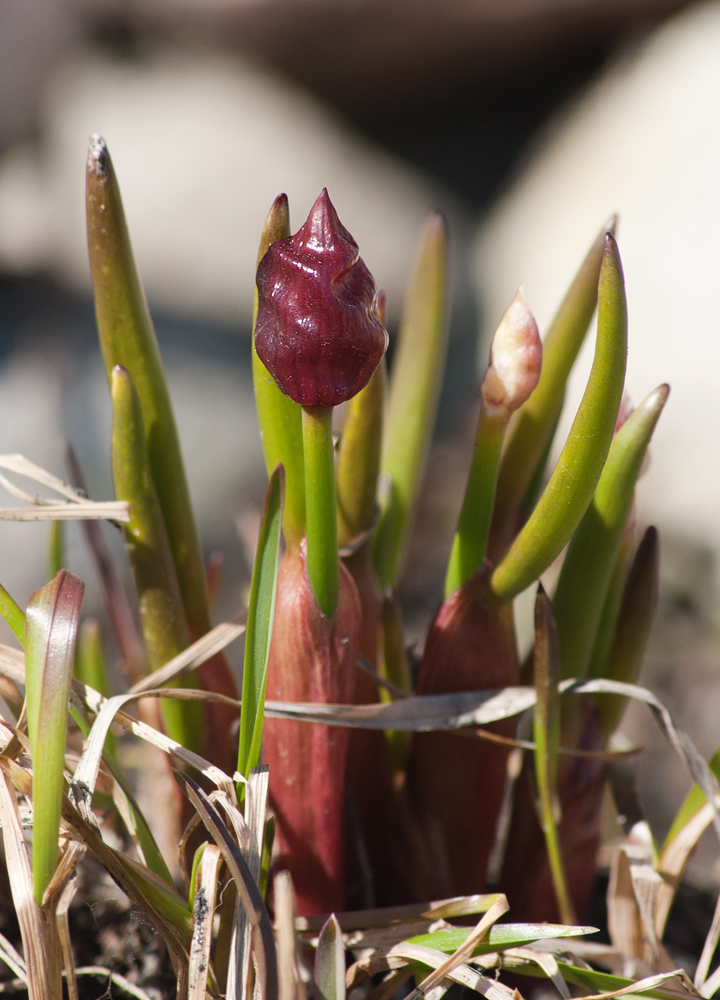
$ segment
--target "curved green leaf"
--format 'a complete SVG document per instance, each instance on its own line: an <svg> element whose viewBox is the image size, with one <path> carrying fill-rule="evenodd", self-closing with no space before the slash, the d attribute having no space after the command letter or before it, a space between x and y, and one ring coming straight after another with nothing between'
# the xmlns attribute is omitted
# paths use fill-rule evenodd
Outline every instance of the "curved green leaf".
<svg viewBox="0 0 720 1000"><path fill-rule="evenodd" d="M532 395L512 418L508 430L497 485L496 502L492 528L493 536L505 538L514 526L518 510L550 444L563 403L567 379L586 335L597 301L599 277L607 232L614 232L614 216L598 235L576 275L548 330L543 342L543 362L540 380Z"/></svg>
<svg viewBox="0 0 720 1000"><path fill-rule="evenodd" d="M491 588L499 600L509 601L539 578L566 545L592 499L610 447L621 401L625 374L627 347L627 318L623 276L619 253L613 236L608 233L605 237L605 245L598 289L598 329L594 361L584 395L562 452L549 482L532 514L491 577Z"/></svg>

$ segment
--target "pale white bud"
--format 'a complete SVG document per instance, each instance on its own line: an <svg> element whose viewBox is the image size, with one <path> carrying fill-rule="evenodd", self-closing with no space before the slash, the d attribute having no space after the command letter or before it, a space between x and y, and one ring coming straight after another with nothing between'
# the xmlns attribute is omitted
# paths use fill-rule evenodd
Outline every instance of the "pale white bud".
<svg viewBox="0 0 720 1000"><path fill-rule="evenodd" d="M541 373L542 357L542 346L536 324L520 288L501 321L493 338L490 355L490 364L481 388L484 411L493 419L504 422L527 400L537 384Z"/></svg>

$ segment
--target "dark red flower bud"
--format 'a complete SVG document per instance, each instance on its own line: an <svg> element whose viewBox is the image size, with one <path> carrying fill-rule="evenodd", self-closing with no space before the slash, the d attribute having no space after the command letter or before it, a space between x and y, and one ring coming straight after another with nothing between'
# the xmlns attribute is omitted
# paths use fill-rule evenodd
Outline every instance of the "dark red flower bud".
<svg viewBox="0 0 720 1000"><path fill-rule="evenodd" d="M304 226L292 237L272 243L257 270L258 306L255 339L257 354L284 393L303 406L333 406L352 398L368 382L387 347L388 335L378 316L378 294L372 276L359 255L357 243L341 223L325 189L315 203Z"/></svg>

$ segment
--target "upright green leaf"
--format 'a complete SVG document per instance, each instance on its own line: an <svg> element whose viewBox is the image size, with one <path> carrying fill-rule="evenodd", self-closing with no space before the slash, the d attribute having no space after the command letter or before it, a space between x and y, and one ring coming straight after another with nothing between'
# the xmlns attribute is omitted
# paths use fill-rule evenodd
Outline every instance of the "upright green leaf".
<svg viewBox="0 0 720 1000"><path fill-rule="evenodd" d="M383 420L387 378L384 358L367 385L349 401L338 452L336 489L337 497L339 545L347 545L372 526L376 513L376 498L383 433Z"/></svg>
<svg viewBox="0 0 720 1000"><path fill-rule="evenodd" d="M35 900L40 905L56 867L59 853L58 842L62 797L68 710L81 603L85 586L78 578L63 570L58 573L51 582L32 595L27 611L25 640L26 656L26 689L28 730L33 761L33 879Z"/></svg>
<svg viewBox="0 0 720 1000"><path fill-rule="evenodd" d="M135 384L142 412L148 465L167 532L188 625L194 639L211 629L202 555L191 504L175 421L157 342L134 259L119 189L112 162L104 140L93 135L88 155L86 181L87 234L98 330L108 381L112 382L112 372L118 364L129 372Z"/></svg>
<svg viewBox="0 0 720 1000"><path fill-rule="evenodd" d="M152 671L162 667L191 643L183 611L182 598L166 530L149 465L140 402L131 377L126 370L119 366L113 370L111 388L113 404L112 465L116 496L130 503L130 521L125 527L125 537L138 596L140 613L148 660ZM203 735L203 708L198 702L164 699L162 705L162 712L169 735L187 748L199 752ZM198 687L197 673L193 671L182 678L182 686Z"/></svg>
<svg viewBox="0 0 720 1000"><path fill-rule="evenodd" d="M663 385L656 389L634 410L614 437L603 471L593 498L569 545L553 600L553 608L559 635L563 677L584 677L587 671L612 572L633 501L637 479L653 432L669 394L669 386Z"/></svg>
<svg viewBox="0 0 720 1000"><path fill-rule="evenodd" d="M425 470L445 361L446 337L447 235L444 217L436 212L431 214L426 227L419 256L407 295L397 349L391 372L388 413L381 465L389 480L389 491L382 510L374 541L374 561L382 587L395 586L400 575L406 544Z"/></svg>
<svg viewBox="0 0 720 1000"><path fill-rule="evenodd" d="M279 556L280 534L283 512L284 490L284 471L281 465L271 475L265 502L252 578L247 622L242 691L242 702L237 770L247 777L258 762L262 735L267 671L275 608Z"/></svg>
<svg viewBox="0 0 720 1000"><path fill-rule="evenodd" d="M627 318L623 276L619 253L613 236L607 232L598 289L598 328L595 355L587 386L568 437L553 474L535 509L491 578L491 587L498 599L509 601L539 578L566 545L592 499L610 447L621 401L625 374L627 347Z"/></svg>
<svg viewBox="0 0 720 1000"><path fill-rule="evenodd" d="M634 556L627 578L612 640L602 675L607 679L636 684L657 607L659 588L659 542L657 529L651 526L645 532ZM625 698L609 695L597 695L599 729L602 737L607 739L614 731L620 721L626 702Z"/></svg>

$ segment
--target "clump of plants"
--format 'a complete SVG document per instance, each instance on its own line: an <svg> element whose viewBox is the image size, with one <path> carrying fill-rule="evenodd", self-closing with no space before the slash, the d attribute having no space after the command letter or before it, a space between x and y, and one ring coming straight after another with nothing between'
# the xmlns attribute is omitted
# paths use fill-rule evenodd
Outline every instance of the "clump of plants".
<svg viewBox="0 0 720 1000"><path fill-rule="evenodd" d="M55 499L28 494L4 475L1 483L34 506L5 511L5 517L83 518L104 586L107 614L128 690L111 697L97 623L82 619L83 584L62 563L61 545L54 546L57 573L22 609L0 588L0 609L19 645L0 647L0 690L9 711L0 723L0 808L6 869L23 947L0 935L0 956L9 970L3 990L26 990L32 1000L68 996L150 995L116 968L77 967L69 917L86 854L94 858L164 941L179 997L343 998L440 997L456 982L495 1000L511 1000L520 976L545 978L560 993L713 996L720 976L709 971L719 931L714 924L693 983L668 958L661 937L682 870L702 831L715 821L720 752L707 766L655 697L636 684L656 604L659 554L656 530L637 531L633 510L634 490L669 389L660 385L634 410L623 398L628 329L622 266L611 222L592 245L543 340L520 290L497 327L481 389L479 420L442 593L417 663L407 647L396 589L423 483L446 347L447 236L441 215L430 215L410 285L391 371L386 372L385 302L325 190L293 236L285 195L272 205L259 244L253 358L257 410L269 479L247 607L231 622L211 627L209 589L161 359L133 257L115 174L104 141L92 138L87 165L88 241L99 335L113 406L111 454L116 501L101 504L87 498L75 460L68 485L19 456L2 456L2 468L55 492ZM608 900L611 946L593 944L585 920L595 881L602 801L624 755L612 739L629 696L646 701L696 782L663 846L641 820L615 851ZM180 855L169 859L157 845L154 816L139 807L122 761L127 740L138 739L167 757ZM568 376L597 309L596 347L587 388L554 469L546 468ZM123 530L134 581L134 597L125 595L98 522L104 518ZM518 648L512 602L530 586L536 589L534 642L530 651ZM246 633L241 692L222 650ZM554 565L557 582L549 595L539 580ZM332 412L346 403L339 431Z"/></svg>

